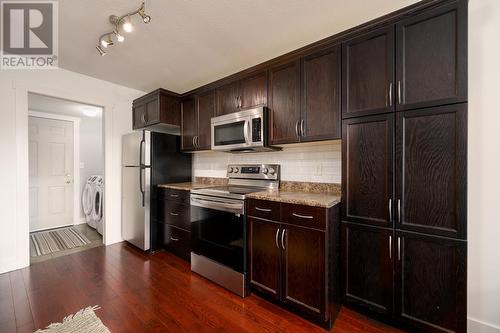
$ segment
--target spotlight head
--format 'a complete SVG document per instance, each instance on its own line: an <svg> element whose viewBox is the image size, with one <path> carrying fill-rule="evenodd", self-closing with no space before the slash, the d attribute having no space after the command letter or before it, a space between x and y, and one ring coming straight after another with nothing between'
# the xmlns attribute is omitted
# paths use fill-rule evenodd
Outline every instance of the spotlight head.
<svg viewBox="0 0 500 333"><path fill-rule="evenodd" d="M122 26L123 30L128 33L132 32L133 30L133 26L132 24L129 16L128 15L126 19L125 17Z"/></svg>
<svg viewBox="0 0 500 333"><path fill-rule="evenodd" d="M144 23L147 24L151 21L151 17L145 13L144 9L143 9L139 11L139 15L140 15Z"/></svg>
<svg viewBox="0 0 500 333"><path fill-rule="evenodd" d="M98 50L100 56L105 56L106 54L106 53L99 44L97 47L96 45L96 49Z"/></svg>
<svg viewBox="0 0 500 333"><path fill-rule="evenodd" d="M102 47L107 48L109 46L113 46L114 44L114 43L111 38L112 37L108 35L106 39L101 38L100 41Z"/></svg>
<svg viewBox="0 0 500 333"><path fill-rule="evenodd" d="M125 38L124 36L120 34L115 30L114 32L113 32L117 39L117 41L121 43L122 42L126 39Z"/></svg>

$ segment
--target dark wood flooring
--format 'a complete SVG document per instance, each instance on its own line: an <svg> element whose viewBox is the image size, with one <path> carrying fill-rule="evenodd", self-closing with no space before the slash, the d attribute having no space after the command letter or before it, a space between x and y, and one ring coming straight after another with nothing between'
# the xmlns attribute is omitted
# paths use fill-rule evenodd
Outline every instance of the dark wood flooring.
<svg viewBox="0 0 500 333"><path fill-rule="evenodd" d="M327 332L322 329L254 295L243 299L191 272L189 264L168 253L162 252L151 255L142 252L125 243L121 243L106 247L100 247L34 264L30 267L0 275L0 332L32 332L53 322L59 322L66 316L90 305L102 306L96 313L112 332L308 332ZM351 310L343 308L333 330L342 333L348 332L361 333L401 332L365 317Z"/></svg>

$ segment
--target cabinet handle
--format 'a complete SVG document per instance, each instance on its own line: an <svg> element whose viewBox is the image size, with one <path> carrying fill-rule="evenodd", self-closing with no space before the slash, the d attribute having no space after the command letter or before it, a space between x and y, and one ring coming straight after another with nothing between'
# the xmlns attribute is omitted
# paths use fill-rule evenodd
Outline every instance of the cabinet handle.
<svg viewBox="0 0 500 333"><path fill-rule="evenodd" d="M198 136L194 136L194 147L197 148L198 148Z"/></svg>
<svg viewBox="0 0 500 333"><path fill-rule="evenodd" d="M199 136L197 134L196 139L196 141L198 149L200 148L199 140Z"/></svg>
<svg viewBox="0 0 500 333"><path fill-rule="evenodd" d="M294 213L292 213L292 215L299 218L308 219L313 219L314 217L312 216L302 215Z"/></svg>
<svg viewBox="0 0 500 333"><path fill-rule="evenodd" d="M172 197L176 198L180 195L174 194L170 194L170 197Z"/></svg>
<svg viewBox="0 0 500 333"><path fill-rule="evenodd" d="M398 222L401 223L401 201L399 198L397 201L398 217Z"/></svg>
<svg viewBox="0 0 500 333"><path fill-rule="evenodd" d="M193 136L192 139L192 144L195 149L195 136Z"/></svg>
<svg viewBox="0 0 500 333"><path fill-rule="evenodd" d="M173 216L178 216L179 214L178 213L170 212L170 215Z"/></svg>
<svg viewBox="0 0 500 333"><path fill-rule="evenodd" d="M400 248L401 239L402 238L398 237L398 261L402 260L401 259L401 246Z"/></svg>
<svg viewBox="0 0 500 333"><path fill-rule="evenodd" d="M145 123L146 123L146 113L143 113L141 119L142 117L142 122Z"/></svg>
<svg viewBox="0 0 500 333"><path fill-rule="evenodd" d="M177 241L180 239L176 238L175 238L171 236L170 236L170 240L173 241Z"/></svg>
<svg viewBox="0 0 500 333"><path fill-rule="evenodd" d="M300 135L303 136L305 135L305 133L304 120L302 119L300 123Z"/></svg>
<svg viewBox="0 0 500 333"><path fill-rule="evenodd" d="M398 104L401 104L401 81L398 81L398 88L397 86L398 92Z"/></svg>
<svg viewBox="0 0 500 333"><path fill-rule="evenodd" d="M392 235L389 235L389 258L392 259Z"/></svg>
<svg viewBox="0 0 500 333"><path fill-rule="evenodd" d="M286 231L286 229L283 229L281 237L281 241L282 249L285 250L286 250L284 242L284 238Z"/></svg>
<svg viewBox="0 0 500 333"><path fill-rule="evenodd" d="M389 85L389 106L392 106L393 105L392 94L393 82L390 82Z"/></svg>
<svg viewBox="0 0 500 333"><path fill-rule="evenodd" d="M392 198L390 198L389 201L389 222L392 222Z"/></svg>
<svg viewBox="0 0 500 333"><path fill-rule="evenodd" d="M301 121L297 120L295 128L295 132L297 137L301 136L299 134L299 128L298 130L299 122Z"/></svg>
<svg viewBox="0 0 500 333"><path fill-rule="evenodd" d="M256 210L264 212L269 212L273 211L271 209L263 208L255 207Z"/></svg>
<svg viewBox="0 0 500 333"><path fill-rule="evenodd" d="M280 249L278 241L278 236L280 231L279 227L276 231L275 238L276 247L279 249Z"/></svg>

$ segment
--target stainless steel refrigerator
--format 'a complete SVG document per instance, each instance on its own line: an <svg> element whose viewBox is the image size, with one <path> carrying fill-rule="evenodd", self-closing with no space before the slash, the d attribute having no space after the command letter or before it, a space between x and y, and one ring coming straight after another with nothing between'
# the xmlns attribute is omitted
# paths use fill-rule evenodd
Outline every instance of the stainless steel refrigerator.
<svg viewBox="0 0 500 333"><path fill-rule="evenodd" d="M180 137L168 134L144 131L127 134L122 137L122 238L128 242L143 250L156 250L159 246L156 223L162 223L157 219L158 205L157 184L191 181L191 155L180 152Z"/></svg>

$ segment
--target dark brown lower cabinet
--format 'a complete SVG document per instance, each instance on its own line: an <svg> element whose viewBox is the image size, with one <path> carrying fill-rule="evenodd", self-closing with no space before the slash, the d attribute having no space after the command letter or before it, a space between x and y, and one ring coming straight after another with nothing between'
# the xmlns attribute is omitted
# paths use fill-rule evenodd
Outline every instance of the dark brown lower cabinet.
<svg viewBox="0 0 500 333"><path fill-rule="evenodd" d="M346 302L394 320L405 327L417 328L419 332L466 332L466 241L422 234L342 222L342 235L343 289Z"/></svg>
<svg viewBox="0 0 500 333"><path fill-rule="evenodd" d="M166 250L187 261L190 261L191 245L191 234L190 232L174 226L167 224L157 223L158 229L158 236L160 237L161 245Z"/></svg>

